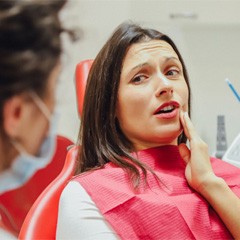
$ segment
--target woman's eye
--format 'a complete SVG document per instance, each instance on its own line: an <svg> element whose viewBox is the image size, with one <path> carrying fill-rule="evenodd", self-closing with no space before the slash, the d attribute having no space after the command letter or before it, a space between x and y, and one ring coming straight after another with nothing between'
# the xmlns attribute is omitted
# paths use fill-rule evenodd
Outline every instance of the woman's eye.
<svg viewBox="0 0 240 240"><path fill-rule="evenodd" d="M131 82L135 84L139 84L147 78L145 75L139 75L135 77L134 77Z"/></svg>
<svg viewBox="0 0 240 240"><path fill-rule="evenodd" d="M180 72L180 71L176 69L172 69L168 71L167 71L166 75L169 76L175 76L179 74Z"/></svg>

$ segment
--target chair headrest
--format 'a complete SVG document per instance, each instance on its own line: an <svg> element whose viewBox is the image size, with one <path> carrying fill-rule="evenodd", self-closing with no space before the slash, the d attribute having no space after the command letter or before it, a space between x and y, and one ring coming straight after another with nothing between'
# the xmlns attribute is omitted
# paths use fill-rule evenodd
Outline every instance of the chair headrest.
<svg viewBox="0 0 240 240"><path fill-rule="evenodd" d="M79 118L81 117L83 106L84 97L85 93L86 84L89 72L93 62L92 58L87 60L81 61L81 62L77 64L76 69L75 75L76 93L77 102Z"/></svg>

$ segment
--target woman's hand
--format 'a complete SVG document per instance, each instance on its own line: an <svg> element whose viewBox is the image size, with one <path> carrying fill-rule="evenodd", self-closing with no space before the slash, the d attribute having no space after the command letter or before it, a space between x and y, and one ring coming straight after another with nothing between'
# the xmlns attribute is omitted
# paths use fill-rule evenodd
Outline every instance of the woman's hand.
<svg viewBox="0 0 240 240"><path fill-rule="evenodd" d="M212 169L209 156L207 144L203 141L197 133L187 113L181 112L180 118L185 134L189 140L190 146L190 151L185 143L180 144L179 147L180 154L186 164L185 176L190 186L200 193L204 193L205 189L209 182L215 181L217 178Z"/></svg>
<svg viewBox="0 0 240 240"><path fill-rule="evenodd" d="M215 175L212 169L210 158L208 152L208 148L205 142L200 138L195 129L187 113L181 112L180 118L184 131L186 135L189 140L190 146L190 151L185 144L180 144L179 147L180 154L183 159L186 163L185 175L189 185L202 195L216 211L228 229L231 233L234 239L240 239L240 201L239 196L235 195L223 179Z"/></svg>

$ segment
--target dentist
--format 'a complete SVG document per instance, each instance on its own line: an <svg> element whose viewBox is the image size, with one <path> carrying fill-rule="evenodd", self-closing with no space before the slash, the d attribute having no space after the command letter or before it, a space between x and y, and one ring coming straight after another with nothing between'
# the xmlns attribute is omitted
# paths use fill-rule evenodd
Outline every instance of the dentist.
<svg viewBox="0 0 240 240"><path fill-rule="evenodd" d="M24 1L20 0L2 0L0 3L0 116L0 196L8 191L21 187L25 183L33 176L35 172L44 167L50 162L55 152L56 138L54 111L55 103L55 94L58 76L61 69L60 56L62 52L62 46L60 37L62 33L66 31L63 27L58 16L66 1L62 0L47 1L35 0ZM5 231L0 228L0 231L3 235ZM1 234L0 232L0 238L5 239ZM1 226L5 226L1 221Z"/></svg>

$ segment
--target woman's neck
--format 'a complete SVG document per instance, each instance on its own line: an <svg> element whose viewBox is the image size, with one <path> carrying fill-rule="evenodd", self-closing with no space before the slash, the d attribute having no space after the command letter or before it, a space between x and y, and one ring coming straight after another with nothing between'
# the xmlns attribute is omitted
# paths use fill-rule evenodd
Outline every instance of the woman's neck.
<svg viewBox="0 0 240 240"><path fill-rule="evenodd" d="M134 144L134 149L136 152L139 151L147 149L159 147L173 145L173 146L177 146L178 145L177 143L177 139L173 140L175 141L171 141L162 143L150 143L144 144L138 143Z"/></svg>

